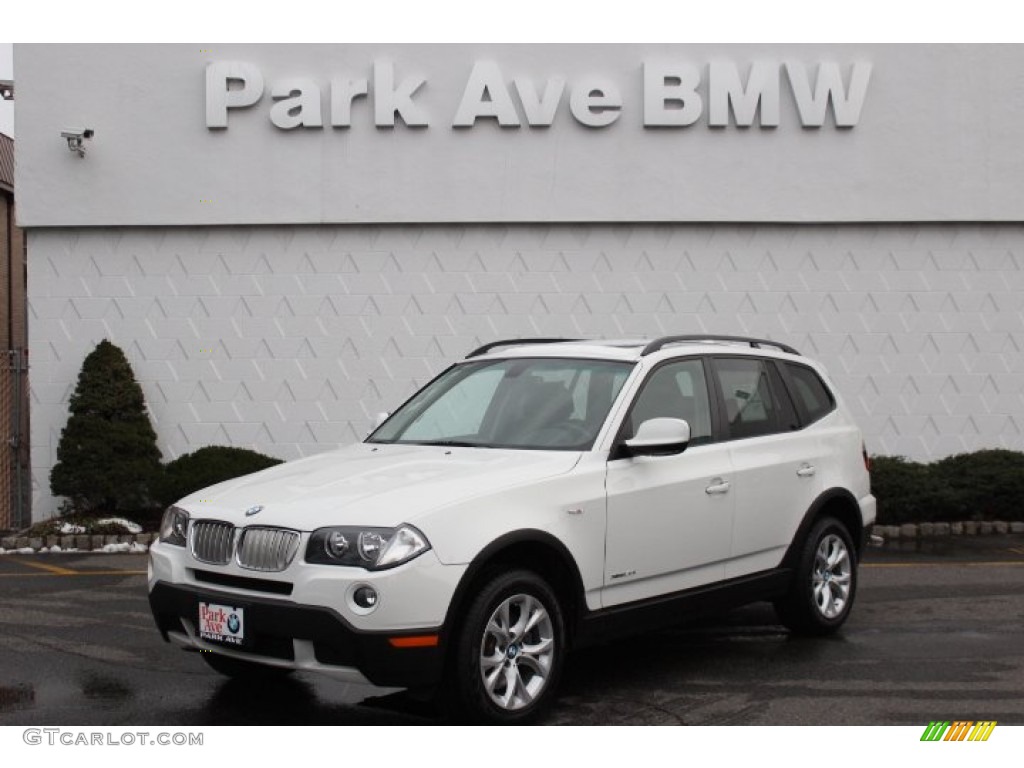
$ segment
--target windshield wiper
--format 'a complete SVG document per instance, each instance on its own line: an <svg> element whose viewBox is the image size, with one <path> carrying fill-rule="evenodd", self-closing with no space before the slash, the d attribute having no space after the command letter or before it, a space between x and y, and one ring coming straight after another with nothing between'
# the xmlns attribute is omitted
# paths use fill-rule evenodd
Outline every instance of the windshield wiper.
<svg viewBox="0 0 1024 768"><path fill-rule="evenodd" d="M443 440L421 441L417 441L410 443L417 445L451 447L486 447L479 443L455 440L441 439Z"/></svg>

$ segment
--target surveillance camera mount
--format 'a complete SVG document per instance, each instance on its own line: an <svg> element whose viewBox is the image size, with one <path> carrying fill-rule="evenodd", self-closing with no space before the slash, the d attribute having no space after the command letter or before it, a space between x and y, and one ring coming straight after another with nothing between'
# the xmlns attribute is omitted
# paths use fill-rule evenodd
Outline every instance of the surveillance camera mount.
<svg viewBox="0 0 1024 768"><path fill-rule="evenodd" d="M66 139L69 151L76 153L81 157L85 157L86 151L84 144L84 139L91 139L94 134L94 129L67 129L61 132L62 137Z"/></svg>

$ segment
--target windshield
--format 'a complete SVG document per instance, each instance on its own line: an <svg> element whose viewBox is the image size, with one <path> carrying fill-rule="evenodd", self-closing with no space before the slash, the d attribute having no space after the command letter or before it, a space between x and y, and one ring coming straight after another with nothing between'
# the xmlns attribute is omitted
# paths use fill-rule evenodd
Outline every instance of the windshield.
<svg viewBox="0 0 1024 768"><path fill-rule="evenodd" d="M442 374L407 402L366 440L373 443L427 444L546 450L589 450L606 418L611 406L632 369L633 363L577 359L518 358L458 364Z"/></svg>

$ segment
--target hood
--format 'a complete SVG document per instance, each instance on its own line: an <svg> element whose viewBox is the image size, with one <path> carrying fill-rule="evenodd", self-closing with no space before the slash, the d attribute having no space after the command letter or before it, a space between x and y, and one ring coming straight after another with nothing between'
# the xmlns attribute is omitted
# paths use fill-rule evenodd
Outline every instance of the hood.
<svg viewBox="0 0 1024 768"><path fill-rule="evenodd" d="M412 522L435 509L568 472L578 463L581 453L561 451L536 451L360 443L346 448L282 464L260 472L224 482L189 495L177 503L196 519L210 518L242 525L284 526L306 531L329 525L394 526L404 522ZM262 511L247 517L245 511L261 505Z"/></svg>

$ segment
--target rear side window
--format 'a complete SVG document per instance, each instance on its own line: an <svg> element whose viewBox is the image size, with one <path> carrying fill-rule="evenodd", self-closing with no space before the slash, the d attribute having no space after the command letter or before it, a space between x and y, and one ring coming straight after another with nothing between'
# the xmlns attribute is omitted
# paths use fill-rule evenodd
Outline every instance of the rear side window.
<svg viewBox="0 0 1024 768"><path fill-rule="evenodd" d="M757 358L714 358L715 373L726 410L729 438L738 439L781 432L786 428L787 417L785 404L780 401L770 381L771 376L765 361Z"/></svg>
<svg viewBox="0 0 1024 768"><path fill-rule="evenodd" d="M797 364L788 362L784 364L788 372L798 407L804 412L800 415L806 423L816 421L831 412L835 407L835 400L828 388L813 369Z"/></svg>

